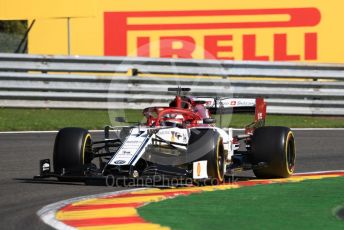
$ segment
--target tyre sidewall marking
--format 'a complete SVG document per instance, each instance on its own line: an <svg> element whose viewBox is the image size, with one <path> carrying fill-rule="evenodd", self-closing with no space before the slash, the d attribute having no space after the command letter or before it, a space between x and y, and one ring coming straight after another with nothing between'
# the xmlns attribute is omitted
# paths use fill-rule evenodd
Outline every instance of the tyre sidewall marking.
<svg viewBox="0 0 344 230"><path fill-rule="evenodd" d="M86 164L85 163L85 151L86 145L88 138L91 139L91 136L88 132L86 136L85 135L82 151L82 165Z"/></svg>
<svg viewBox="0 0 344 230"><path fill-rule="evenodd" d="M293 151L292 151L294 156L293 157L293 165L295 165L295 159L296 155L295 146L295 139L293 134L292 131L289 131L287 135L285 146L285 150L286 164L286 168L289 175L292 175L294 171L294 166L292 170L289 169L288 155L288 151L289 143L290 138L292 138L294 142L292 146L293 147Z"/></svg>
<svg viewBox="0 0 344 230"><path fill-rule="evenodd" d="M219 155L221 140L220 136L217 141L216 156L217 173L218 176L217 176L219 180L219 182L222 182L223 181L223 177L221 175L220 170L219 159Z"/></svg>

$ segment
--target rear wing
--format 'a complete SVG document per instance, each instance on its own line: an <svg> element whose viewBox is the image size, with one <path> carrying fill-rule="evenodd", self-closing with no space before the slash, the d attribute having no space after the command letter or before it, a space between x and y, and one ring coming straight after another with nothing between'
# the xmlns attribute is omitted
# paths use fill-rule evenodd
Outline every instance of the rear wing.
<svg viewBox="0 0 344 230"><path fill-rule="evenodd" d="M250 99L244 98L225 98L227 97L219 98L194 97L193 100L196 103L200 103L204 105L212 114L220 114L243 113L255 113L255 121L265 120L266 114L266 104L263 98Z"/></svg>

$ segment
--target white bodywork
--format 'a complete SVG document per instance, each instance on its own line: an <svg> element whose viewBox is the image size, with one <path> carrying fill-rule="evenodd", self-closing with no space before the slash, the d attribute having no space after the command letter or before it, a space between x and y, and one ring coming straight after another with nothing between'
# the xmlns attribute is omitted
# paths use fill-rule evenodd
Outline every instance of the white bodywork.
<svg viewBox="0 0 344 230"><path fill-rule="evenodd" d="M153 128L143 127L136 127L131 129L130 133L120 148L117 152L108 163L110 165L135 165L145 152L145 148L152 143L152 139L161 139L172 144L173 147L178 148L182 150L186 150L190 135L190 129L173 127L169 128L161 128L157 130ZM232 129L228 129L228 131L215 127L204 127L204 129L211 129L215 130L219 133L222 138L225 152L228 152L228 160L230 160L233 154L233 146L232 142L233 136ZM158 131L150 136L148 133L153 130ZM173 143L183 144L181 145L174 145ZM203 129L198 127L194 129ZM161 143L163 144L168 145L165 143Z"/></svg>
<svg viewBox="0 0 344 230"><path fill-rule="evenodd" d="M196 179L204 179L208 178L207 167L207 161L196 161L198 162L193 162L193 178Z"/></svg>
<svg viewBox="0 0 344 230"><path fill-rule="evenodd" d="M224 167L226 168L226 164L230 164L235 150L238 150L239 146L237 142L233 144L233 131L231 128L227 129L223 129L216 127L201 127L189 128L167 127L153 128L144 126L142 127L138 127L132 128L129 134L117 152L108 163L110 165L130 165L135 166L137 162L141 159L146 151L146 148L153 146L157 146L162 148L156 151L159 154L173 155L174 153L164 151L166 146L172 146L172 149L176 149L183 153L187 150L191 131L191 129L212 129L219 133L222 138L226 158ZM223 109L254 107L256 106L256 99L238 98L232 98L224 97L220 98L202 97L193 97L193 101L202 104L207 109L218 109L225 108ZM202 178L207 177L206 172L207 161L196 161L188 163L193 163L193 178ZM204 116L208 116L208 112ZM179 119L183 119L182 115ZM203 123L201 120L199 124ZM150 159L151 155L147 158Z"/></svg>
<svg viewBox="0 0 344 230"><path fill-rule="evenodd" d="M248 107L254 107L256 104L256 99L240 98L221 98L217 99L209 97L196 97L195 96L194 101L203 101L206 103L204 104L206 108L213 108L217 106L217 107L229 108ZM218 105L216 105L216 101L217 101Z"/></svg>

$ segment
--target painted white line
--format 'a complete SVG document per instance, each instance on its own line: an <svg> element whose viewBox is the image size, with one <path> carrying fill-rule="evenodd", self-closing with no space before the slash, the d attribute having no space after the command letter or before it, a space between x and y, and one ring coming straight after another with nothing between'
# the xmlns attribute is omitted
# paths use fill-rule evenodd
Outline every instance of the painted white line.
<svg viewBox="0 0 344 230"><path fill-rule="evenodd" d="M36 213L44 223L52 227L53 228L60 230L75 230L76 228L67 225L62 222L58 221L55 217L56 217L56 212L63 207L76 202L83 200L109 196L114 195L131 192L134 191L143 190L147 188L137 188L135 189L130 189L112 192L84 196L73 198L65 200L50 204L44 207L37 211L37 213Z"/></svg>
<svg viewBox="0 0 344 230"><path fill-rule="evenodd" d="M48 133L56 133L59 131L2 131L4 132L0 132L0 134L36 134L36 133L38 134L43 133L41 134Z"/></svg>
<svg viewBox="0 0 344 230"><path fill-rule="evenodd" d="M60 209L72 203L84 200L115 195L136 191L147 189L148 188L138 188L134 189L130 189L112 192L84 196L73 198L61 201L45 206L38 211L36 213L44 223L56 229L61 230L74 230L76 229L61 222L56 219L56 212ZM339 172L343 174L344 170L332 170L330 171L318 171L312 172L296 173L293 175L301 175L320 174L333 173L337 173Z"/></svg>
<svg viewBox="0 0 344 230"><path fill-rule="evenodd" d="M344 128L291 128L291 130L296 131L344 131ZM234 131L244 131L244 129L240 128L233 128Z"/></svg>
<svg viewBox="0 0 344 230"><path fill-rule="evenodd" d="M300 131L344 131L344 128L291 128L291 130Z"/></svg>
<svg viewBox="0 0 344 230"><path fill-rule="evenodd" d="M56 133L59 131L2 131L4 132L0 132L0 134L37 134L52 133ZM104 130L89 130L89 132L93 133L104 132Z"/></svg>
<svg viewBox="0 0 344 230"><path fill-rule="evenodd" d="M2 131L0 134L33 134L56 133L59 131ZM300 131L344 131L344 128L291 128L291 130ZM90 130L88 131L96 133L99 132L104 132L104 130ZM240 128L233 128L234 131L244 131L244 129Z"/></svg>
<svg viewBox="0 0 344 230"><path fill-rule="evenodd" d="M309 172L305 172L295 173L292 175L307 175L316 174L320 174L335 173L344 173L344 170L331 170L327 171L321 171Z"/></svg>

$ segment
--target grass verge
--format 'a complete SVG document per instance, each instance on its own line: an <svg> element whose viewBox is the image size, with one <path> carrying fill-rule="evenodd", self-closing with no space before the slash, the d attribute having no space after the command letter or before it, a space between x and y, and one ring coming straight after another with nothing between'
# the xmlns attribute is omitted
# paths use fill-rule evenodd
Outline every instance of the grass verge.
<svg viewBox="0 0 344 230"><path fill-rule="evenodd" d="M142 121L142 114L141 110L113 110L109 112L106 110L88 110L66 109L22 109L0 108L0 131L33 130L56 130L61 128L70 126L81 127L89 129L101 129L106 125L123 125L123 124L113 122L114 117L119 116L123 116L127 117L127 120L133 122ZM304 127L309 128L315 127L324 128L340 128L344 127L344 117L323 117L301 116L268 115L266 123L268 125L275 125L300 128ZM253 115L249 114L236 114L232 116L228 115L223 117L222 122L223 126L227 127L242 128L253 121ZM220 117L216 115L218 126L220 122ZM112 121L110 123L110 116Z"/></svg>
<svg viewBox="0 0 344 230"><path fill-rule="evenodd" d="M310 180L297 183L276 184L268 185L259 185L252 187L245 187L237 189L201 193L188 196L181 196L174 199L170 199L155 203L139 208L139 213L145 220L165 226L169 226L173 229L252 229L344 229L344 221L337 219L334 213L337 207L344 204L344 177L336 178L317 180Z"/></svg>

